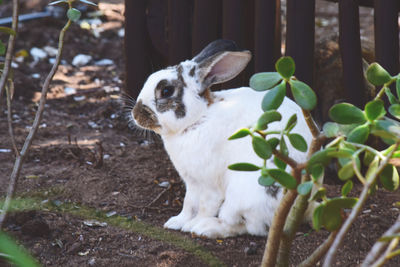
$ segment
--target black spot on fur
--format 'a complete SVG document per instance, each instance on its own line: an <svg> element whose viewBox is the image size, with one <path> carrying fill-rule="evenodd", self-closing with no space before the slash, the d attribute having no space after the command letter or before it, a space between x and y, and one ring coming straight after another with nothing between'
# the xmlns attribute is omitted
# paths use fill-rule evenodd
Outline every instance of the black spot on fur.
<svg viewBox="0 0 400 267"><path fill-rule="evenodd" d="M176 118L183 118L186 113L185 107L183 103L183 99L184 89L187 86L182 76L183 68L180 64L176 67L177 75L177 79L173 80L167 80L165 79L160 81L157 85L155 89L156 108L158 112L162 113L170 110L174 110ZM175 91L171 97L165 98L161 97L161 92L166 86L170 86L174 87Z"/></svg>
<svg viewBox="0 0 400 267"><path fill-rule="evenodd" d="M189 73L189 76L194 77L196 68L197 67L193 66Z"/></svg>
<svg viewBox="0 0 400 267"><path fill-rule="evenodd" d="M266 189L266 193L276 199L277 199L277 195L278 193L281 189L281 188L275 185L270 185L272 186L267 186Z"/></svg>

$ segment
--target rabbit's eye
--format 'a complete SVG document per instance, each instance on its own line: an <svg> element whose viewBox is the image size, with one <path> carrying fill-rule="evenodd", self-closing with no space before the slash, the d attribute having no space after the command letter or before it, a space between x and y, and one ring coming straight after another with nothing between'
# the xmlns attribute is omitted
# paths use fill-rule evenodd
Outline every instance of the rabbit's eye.
<svg viewBox="0 0 400 267"><path fill-rule="evenodd" d="M172 86L167 86L163 88L162 88L161 92L161 96L162 98L166 98L171 97L174 93L175 88Z"/></svg>

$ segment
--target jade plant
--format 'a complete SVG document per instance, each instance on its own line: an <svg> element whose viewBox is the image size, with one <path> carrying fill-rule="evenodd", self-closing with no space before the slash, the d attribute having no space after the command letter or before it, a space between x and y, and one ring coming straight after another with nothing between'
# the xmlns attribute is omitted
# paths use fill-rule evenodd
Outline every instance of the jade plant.
<svg viewBox="0 0 400 267"><path fill-rule="evenodd" d="M371 64L366 73L367 80L372 84L381 88L375 98L365 104L363 109L348 103L340 103L333 106L328 113L333 122L324 123L322 132L312 118L310 111L316 107L317 101L316 95L310 87L295 77L295 63L291 57L282 57L275 63L276 72L264 72L253 75L250 80L250 87L257 91L266 91L262 101L261 107L264 112L253 127L240 129L229 138L233 139L251 137L254 152L263 160L261 166L250 163L238 163L230 165L230 169L238 171L260 171L259 184L266 187L276 185L284 187L285 193L270 228L262 266L288 266L291 244L309 203L315 200L319 203L313 212L312 220L313 228L317 231L324 228L332 233L325 242L300 265L303 266L313 266L326 254L324 266L330 266L345 235L356 218L360 213L368 197L380 187L393 192L399 188L399 176L396 167L399 163L400 153L400 75L392 76L377 63ZM268 131L268 125L283 118L278 110L289 89L294 100L301 108L313 138L309 148L301 134L291 132L297 121L296 115L291 116L284 128L279 131ZM396 246L400 238L400 215L389 236L384 236L376 243L387 250L372 250L364 263L369 265L379 260L384 262L400 253ZM335 197L328 197L324 186L320 182L328 165L334 161L338 166L337 177L343 182L341 194ZM287 148L287 141L298 151L309 152L303 163L293 160ZM348 197L353 188L355 178L364 186L359 197ZM266 161L272 158L277 168L267 168ZM370 144L377 143L376 139L383 143L379 149ZM385 95L391 105L386 109L384 102ZM389 88L393 83L396 87L396 96ZM291 172L287 171L286 165L291 166Z"/></svg>

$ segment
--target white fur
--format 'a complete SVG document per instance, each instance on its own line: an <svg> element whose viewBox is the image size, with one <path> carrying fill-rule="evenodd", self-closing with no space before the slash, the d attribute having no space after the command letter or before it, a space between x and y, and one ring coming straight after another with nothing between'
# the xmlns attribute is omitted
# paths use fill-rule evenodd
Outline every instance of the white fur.
<svg viewBox="0 0 400 267"><path fill-rule="evenodd" d="M228 141L228 137L240 128L252 126L262 113L261 102L265 92L256 92L247 87L222 91L213 93L213 103L209 104L206 100L198 95L200 81L196 74L193 78L188 74L191 67L198 63L192 61L186 61L181 64L184 70L183 77L187 86L184 93L183 99L186 109L185 117L177 119L173 111L158 113L155 106L154 88L161 79L177 79L176 69L172 68L162 70L151 75L145 84L138 98L156 113L161 127L154 130L161 135L165 148L186 186L186 194L181 213L171 218L165 223L164 227L193 233L209 237L224 237L247 233L254 235L267 235L267 228L271 223L276 209L282 196L282 189L275 198L266 193L266 188L258 184L259 172L242 172L229 170L227 166L234 163L247 162L261 165L262 161L253 151L250 137ZM290 116L296 113L299 121L292 132L301 133L309 145L312 138L302 114L301 109L291 100L286 97L278 111L282 114L282 120L269 125L268 130L280 130L284 127ZM306 154L295 150L287 140L288 147L291 157L301 162L305 160ZM271 158L267 163L268 167L275 168Z"/></svg>

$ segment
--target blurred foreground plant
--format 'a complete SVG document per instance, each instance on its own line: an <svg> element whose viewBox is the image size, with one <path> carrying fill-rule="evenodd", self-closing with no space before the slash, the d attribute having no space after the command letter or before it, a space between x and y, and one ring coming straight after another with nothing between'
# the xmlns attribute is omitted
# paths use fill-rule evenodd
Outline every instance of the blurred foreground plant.
<svg viewBox="0 0 400 267"><path fill-rule="evenodd" d="M5 88L6 91L9 131L15 154L16 157L12 173L11 174L9 184L5 201L0 214L0 232L4 225L4 224L10 204L16 190L18 179L24 160L27 155L40 124L44 110L46 101L46 98L50 83L54 76L60 63L64 44L64 38L65 34L72 22L78 21L81 15L79 10L73 8L73 3L77 1L88 4L95 5L94 3L86 0L61 0L50 3L50 5L60 4L63 3L68 5L67 15L68 20L60 32L59 36L58 49L56 59L49 73L44 82L41 92L41 96L38 108L32 126L21 150L17 148L12 128L11 115L11 103L13 92L13 82L10 73L10 68L13 57L15 37L17 32L18 20L18 0L13 0L13 18L12 29L4 27L0 27L0 32L4 32L10 35L7 50L5 61L1 69L0 88L0 98ZM11 255L3 249L7 244L11 245L11 241L4 238L0 238L0 257L5 257L8 259L15 259L18 255ZM4 44L0 41L0 53L4 52L5 48ZM10 252L13 253L14 249Z"/></svg>
<svg viewBox="0 0 400 267"><path fill-rule="evenodd" d="M368 81L375 86L382 86L377 96L366 104L363 110L349 103L340 103L331 108L329 114L333 122L325 123L322 133L311 117L310 111L315 107L317 102L315 94L309 86L295 78L295 63L291 57L282 57L275 65L277 72L256 73L250 80L250 87L258 91L267 91L261 105L264 112L253 127L241 129L229 138L234 139L250 136L255 153L264 161L261 167L250 163L239 163L228 166L230 169L240 171L262 171L258 182L264 186L278 185L284 188L286 192L276 212L270 229L262 263L262 266L288 266L291 245L299 225L302 221L309 201L321 201L314 211L312 220L314 229L318 231L323 227L332 233L327 240L307 259L300 266L314 266L326 254L325 267L330 266L346 233L361 211L368 196L374 193L379 186L391 191L397 190L399 186L399 177L396 166L400 166L400 99L400 75L392 76L377 63L370 64L366 74ZM291 132L297 121L295 113L287 122L285 128L280 131L268 131L268 125L283 118L278 110L289 87L295 101L301 108L313 138L309 148L301 134ZM364 266L370 266L379 263L381 264L400 253L397 245L400 239L400 215L396 223L384 237L377 241L379 247L369 253ZM328 198L324 187L321 183L325 168L334 160L339 165L338 176L343 183L340 196ZM297 150L309 153L304 162L298 162L292 159L287 148L287 140ZM347 197L353 187L353 179L358 179L364 186L359 198ZM365 144L371 135L380 138L386 145L382 151ZM382 99L386 94L391 104L387 111L396 119L389 118ZM273 169L267 168L266 161L272 158L277 168ZM397 97L392 94L388 86L396 83ZM329 144L322 146L328 138L333 139ZM291 168L291 174L285 170L288 164ZM350 214L345 213L347 209L352 209ZM363 173L362 165L367 169Z"/></svg>

